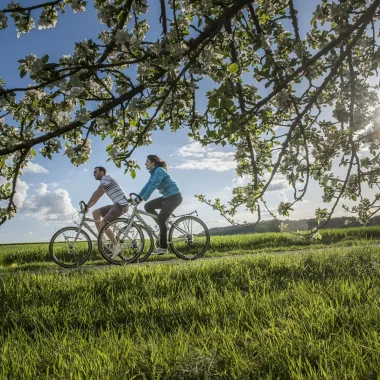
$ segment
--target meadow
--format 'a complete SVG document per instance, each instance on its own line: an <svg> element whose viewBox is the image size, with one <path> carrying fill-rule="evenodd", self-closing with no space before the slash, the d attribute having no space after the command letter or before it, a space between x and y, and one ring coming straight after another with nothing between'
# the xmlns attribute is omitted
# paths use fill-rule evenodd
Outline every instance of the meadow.
<svg viewBox="0 0 380 380"><path fill-rule="evenodd" d="M83 269L56 271L58 267L50 262L46 244L0 246L1 273L0 278L0 356L0 379L249 379L378 379L380 375L380 248L373 244L380 239L380 228L369 228L323 231L321 241L309 241L287 234L265 234L212 237L210 250L206 256L212 259L187 262L175 260L165 263L130 265L123 267L104 267L100 270L90 270L102 262L95 252L90 264ZM273 253L295 249L303 251L278 254Z"/></svg>
<svg viewBox="0 0 380 380"><path fill-rule="evenodd" d="M272 233L250 234L218 236L212 236L209 250L207 252L206 257L217 257L256 253L264 253L282 251L286 251L323 248L334 246L347 246L369 244L377 243L380 239L380 227L363 227L361 228L350 228L325 230L321 231L321 239L306 239L301 236L288 233ZM31 244L12 244L0 245L0 270L15 271L37 269L51 269L58 268L49 255L48 247L48 243L33 243ZM87 265L107 265L95 247ZM177 257L172 254L161 256L151 256L148 261L165 260L170 260Z"/></svg>

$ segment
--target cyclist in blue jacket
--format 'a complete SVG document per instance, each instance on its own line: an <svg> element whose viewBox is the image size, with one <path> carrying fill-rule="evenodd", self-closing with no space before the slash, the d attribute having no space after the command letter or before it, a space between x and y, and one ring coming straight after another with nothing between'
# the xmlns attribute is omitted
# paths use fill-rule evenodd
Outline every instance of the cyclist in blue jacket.
<svg viewBox="0 0 380 380"><path fill-rule="evenodd" d="M145 165L151 175L149 180L140 192L139 195L139 202L148 200L154 190L157 189L162 196L146 203L144 209L149 213L158 215L157 222L160 232L160 247L152 254L164 254L168 252L167 237L167 228L166 221L176 208L182 203L183 199L178 187L168 174L167 171L167 163L159 158L157 155L148 155ZM156 209L160 209L160 213L156 213Z"/></svg>

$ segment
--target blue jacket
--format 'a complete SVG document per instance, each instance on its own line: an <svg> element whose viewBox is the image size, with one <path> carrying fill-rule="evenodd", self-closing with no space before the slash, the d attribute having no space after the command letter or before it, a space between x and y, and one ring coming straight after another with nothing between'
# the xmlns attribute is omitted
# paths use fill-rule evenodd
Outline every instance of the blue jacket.
<svg viewBox="0 0 380 380"><path fill-rule="evenodd" d="M180 193L178 186L176 184L162 167L156 167L149 171L151 175L150 179L140 192L139 196L145 200L148 200L154 190L158 189L160 194L165 198L175 195Z"/></svg>

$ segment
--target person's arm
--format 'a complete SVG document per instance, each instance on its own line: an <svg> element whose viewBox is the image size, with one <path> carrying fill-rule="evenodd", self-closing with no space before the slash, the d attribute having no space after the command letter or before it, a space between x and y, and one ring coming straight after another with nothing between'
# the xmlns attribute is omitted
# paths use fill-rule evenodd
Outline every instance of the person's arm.
<svg viewBox="0 0 380 380"><path fill-rule="evenodd" d="M139 194L144 201L147 201L151 195L154 190L156 189L163 179L167 174L165 170L160 167L158 167L151 178L150 183L148 181L147 187L143 194L141 191L140 194Z"/></svg>
<svg viewBox="0 0 380 380"><path fill-rule="evenodd" d="M141 198L143 193L144 194L148 187L151 181L151 178L150 178L143 188L139 193L140 194L138 194Z"/></svg>
<svg viewBox="0 0 380 380"><path fill-rule="evenodd" d="M87 207L90 208L96 203L105 192L105 188L104 190L105 185L104 184L100 184L96 191L93 194L87 204Z"/></svg>

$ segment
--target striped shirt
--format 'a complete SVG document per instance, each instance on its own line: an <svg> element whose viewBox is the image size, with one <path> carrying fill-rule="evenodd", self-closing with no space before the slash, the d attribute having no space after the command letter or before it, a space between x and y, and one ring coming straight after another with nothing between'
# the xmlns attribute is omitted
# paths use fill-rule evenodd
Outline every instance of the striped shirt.
<svg viewBox="0 0 380 380"><path fill-rule="evenodd" d="M122 205L127 204L127 199L126 195L123 190L119 184L114 178L109 175L104 175L100 182L100 184L104 184L104 188L106 193L113 202L113 203L117 203Z"/></svg>

